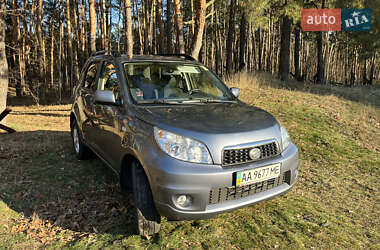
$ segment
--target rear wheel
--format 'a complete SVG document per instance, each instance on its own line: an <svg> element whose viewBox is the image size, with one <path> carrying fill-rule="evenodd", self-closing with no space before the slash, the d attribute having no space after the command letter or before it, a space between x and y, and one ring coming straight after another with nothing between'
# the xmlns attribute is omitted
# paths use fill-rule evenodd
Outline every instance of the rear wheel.
<svg viewBox="0 0 380 250"><path fill-rule="evenodd" d="M135 198L135 202L137 215L137 228L140 235L147 237L151 236L159 232L161 219L155 207L152 194L149 183L144 171L143 167L136 161L132 163L133 190Z"/></svg>
<svg viewBox="0 0 380 250"><path fill-rule="evenodd" d="M74 150L76 155L77 159L82 160L88 159L91 153L91 151L88 147L84 145L78 126L75 120L72 124L71 129L71 133Z"/></svg>

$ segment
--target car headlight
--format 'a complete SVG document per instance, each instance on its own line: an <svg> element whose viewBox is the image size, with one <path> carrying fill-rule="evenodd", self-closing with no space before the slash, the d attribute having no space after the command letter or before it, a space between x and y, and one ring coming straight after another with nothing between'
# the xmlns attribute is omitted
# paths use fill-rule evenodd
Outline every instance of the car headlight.
<svg viewBox="0 0 380 250"><path fill-rule="evenodd" d="M291 141L290 137L287 131L284 127L281 126L280 128L281 130L281 135L282 145L282 149L283 151L290 145Z"/></svg>
<svg viewBox="0 0 380 250"><path fill-rule="evenodd" d="M169 132L165 130L154 127L154 135L155 139L162 150L169 155L177 159L190 162L199 163L212 164L212 160L209 152L206 146L202 143L192 139L179 135Z"/></svg>

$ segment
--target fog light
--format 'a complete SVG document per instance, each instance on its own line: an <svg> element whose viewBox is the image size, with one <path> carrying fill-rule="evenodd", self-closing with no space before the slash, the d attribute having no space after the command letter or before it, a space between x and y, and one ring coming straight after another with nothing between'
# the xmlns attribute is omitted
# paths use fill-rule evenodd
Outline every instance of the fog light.
<svg viewBox="0 0 380 250"><path fill-rule="evenodd" d="M185 195L178 195L176 201L177 205L178 205L182 207L189 207L187 206L191 205L191 201L192 202L191 196Z"/></svg>

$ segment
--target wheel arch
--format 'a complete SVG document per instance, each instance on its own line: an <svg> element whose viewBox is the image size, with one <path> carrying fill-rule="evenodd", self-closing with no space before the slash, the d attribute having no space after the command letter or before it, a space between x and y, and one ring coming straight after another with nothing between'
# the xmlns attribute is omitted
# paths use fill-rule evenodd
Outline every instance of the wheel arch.
<svg viewBox="0 0 380 250"><path fill-rule="evenodd" d="M137 161L141 163L136 156L131 153L128 153L124 155L121 162L120 171L120 187L125 190L123 190L121 191L130 192L132 191L132 163L135 161Z"/></svg>
<svg viewBox="0 0 380 250"><path fill-rule="evenodd" d="M125 183L128 188L127 190L122 190L125 191L132 191L132 162L137 161L140 165L144 172L148 180L149 184L152 190L151 179L148 171L145 167L142 161L132 152L127 152L123 157L121 161L120 170L120 186L122 187L123 183L124 185Z"/></svg>
<svg viewBox="0 0 380 250"><path fill-rule="evenodd" d="M76 117L73 111L72 113L71 111L70 116L70 128L75 120L76 122Z"/></svg>

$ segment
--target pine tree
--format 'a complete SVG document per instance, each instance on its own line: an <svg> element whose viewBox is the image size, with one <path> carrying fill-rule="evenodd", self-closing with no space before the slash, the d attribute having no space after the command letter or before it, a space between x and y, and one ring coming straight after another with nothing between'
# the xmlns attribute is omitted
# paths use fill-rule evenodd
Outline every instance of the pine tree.
<svg viewBox="0 0 380 250"><path fill-rule="evenodd" d="M89 6L90 30L90 45L91 53L97 52L96 51L96 21L95 4L95 0L89 0Z"/></svg>
<svg viewBox="0 0 380 250"><path fill-rule="evenodd" d="M126 31L126 51L129 58L132 59L133 55L133 43L132 24L131 11L132 7L131 2L130 0L124 0L125 8L126 26L127 24Z"/></svg>
<svg viewBox="0 0 380 250"><path fill-rule="evenodd" d="M192 55L195 59L198 59L202 44L204 28L205 26L205 22L206 4L206 0L197 0L196 18L197 26L194 38L193 46Z"/></svg>
<svg viewBox="0 0 380 250"><path fill-rule="evenodd" d="M4 0L0 0L0 113L5 109L6 105L7 98L8 82L8 65L6 57L5 44L5 29L6 25L5 21L6 7L6 1Z"/></svg>

